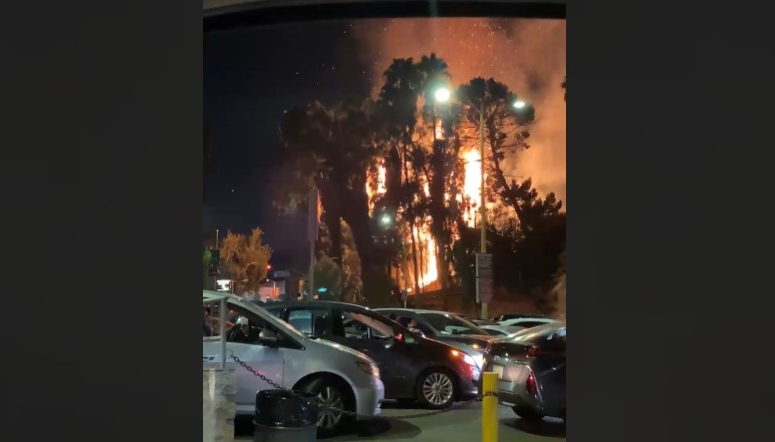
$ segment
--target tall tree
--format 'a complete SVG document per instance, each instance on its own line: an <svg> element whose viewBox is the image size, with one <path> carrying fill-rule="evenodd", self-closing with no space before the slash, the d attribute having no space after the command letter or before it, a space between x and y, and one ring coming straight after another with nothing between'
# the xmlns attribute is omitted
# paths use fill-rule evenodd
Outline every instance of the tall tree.
<svg viewBox="0 0 775 442"><path fill-rule="evenodd" d="M361 261L353 238L352 231L345 221L341 221L341 225L343 250L342 257L342 269L344 281L344 300L350 302L359 303L363 287L363 281L361 277Z"/></svg>
<svg viewBox="0 0 775 442"><path fill-rule="evenodd" d="M466 108L465 115L470 125L479 125L479 112L483 113L485 140L490 152L490 161L482 161L486 166L485 171L490 177L487 187L495 190L504 203L513 208L520 222L520 228L523 233L530 232L542 218L557 215L563 205L552 192L544 199L540 198L537 190L533 188L531 178L520 181L514 178L509 178L504 170L503 163L506 158L530 147L527 141L530 135L528 130L529 124L534 120L535 112L533 106L527 105L520 109L514 109L513 104L519 99L506 85L493 79L475 78L468 83L461 86L458 93L463 100L471 105Z"/></svg>
<svg viewBox="0 0 775 442"><path fill-rule="evenodd" d="M341 220L345 220L350 227L361 261L362 273L382 273L384 269L384 257L377 252L369 212L368 195L366 190L367 172L374 167L377 159L382 156L382 147L376 137L373 102L369 100L348 100L330 109L317 102L291 109L283 117L280 131L285 153L292 166L292 175L279 189L274 202L283 209L292 209L303 203L310 188L314 185L320 189L321 199L325 213L324 219L331 238L331 258L341 266L342 260ZM363 277L364 290L375 279ZM373 285L374 290L383 289Z"/></svg>
<svg viewBox="0 0 775 442"><path fill-rule="evenodd" d="M267 268L272 252L270 247L262 242L262 232L260 228L254 228L249 235L236 234L229 231L222 242L220 255L221 259L221 266L227 276L235 281L235 285L243 290L257 290L260 283L267 275Z"/></svg>
<svg viewBox="0 0 775 442"><path fill-rule="evenodd" d="M434 91L439 87L446 86L450 78L446 62L432 54L415 61L411 58L395 60L384 74L385 82L377 102L390 146L386 167L390 169L387 174L388 179L402 179L402 183L392 186L388 183L386 198L391 205L400 207L412 238L411 243L416 290L420 289L417 275L421 274L417 260L422 251L418 249L414 233L418 224L424 224L427 215L431 220L431 230L436 248L433 252L439 272L439 278L443 292L450 281L449 266L454 222L450 222L452 211L449 204L459 192L462 174L456 172L459 167L460 140L456 133L460 113L457 104L439 104L434 101Z"/></svg>

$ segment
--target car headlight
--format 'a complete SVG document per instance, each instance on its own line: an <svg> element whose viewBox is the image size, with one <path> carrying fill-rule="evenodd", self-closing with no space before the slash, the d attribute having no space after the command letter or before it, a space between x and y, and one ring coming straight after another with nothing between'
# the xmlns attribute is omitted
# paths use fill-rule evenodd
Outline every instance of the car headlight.
<svg viewBox="0 0 775 442"><path fill-rule="evenodd" d="M377 377L381 376L378 368L375 364L369 363L371 362L361 360L357 360L356 363L361 370L365 373Z"/></svg>
<svg viewBox="0 0 775 442"><path fill-rule="evenodd" d="M462 357L462 358L467 364L475 366L476 364L473 358L467 354L463 352L461 352L457 350L451 350L451 354L455 357Z"/></svg>
<svg viewBox="0 0 775 442"><path fill-rule="evenodd" d="M482 354L478 354L474 356L473 359L478 367L481 368L483 367L483 356Z"/></svg>

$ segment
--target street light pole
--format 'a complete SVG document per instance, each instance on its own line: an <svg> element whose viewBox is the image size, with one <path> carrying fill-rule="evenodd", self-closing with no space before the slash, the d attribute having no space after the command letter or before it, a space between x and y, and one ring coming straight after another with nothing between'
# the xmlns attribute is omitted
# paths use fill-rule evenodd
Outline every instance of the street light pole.
<svg viewBox="0 0 775 442"><path fill-rule="evenodd" d="M480 156L480 176L481 180L480 185L480 223L481 235L480 252L485 255L487 248L486 240L487 222L485 203L485 175L484 128L484 99L480 100L479 115L479 120L480 142L479 150ZM488 306L486 302L481 302L481 317L484 319L488 318Z"/></svg>

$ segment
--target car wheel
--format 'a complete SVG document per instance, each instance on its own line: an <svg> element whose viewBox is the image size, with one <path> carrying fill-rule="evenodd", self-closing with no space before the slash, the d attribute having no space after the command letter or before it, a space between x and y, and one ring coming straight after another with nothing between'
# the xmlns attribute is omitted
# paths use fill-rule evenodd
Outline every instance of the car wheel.
<svg viewBox="0 0 775 442"><path fill-rule="evenodd" d="M455 400L457 396L457 386L455 378L449 371L441 368L436 368L425 371L419 378L417 385L417 398L426 408L437 409L441 409L449 407Z"/></svg>
<svg viewBox="0 0 775 442"><path fill-rule="evenodd" d="M354 399L350 388L342 381L331 376L321 376L313 379L301 387L299 390L318 395L321 404L317 426L318 437L328 437L338 433L347 426L354 420L352 416L336 410L354 411ZM329 407L334 409L325 409Z"/></svg>
<svg viewBox="0 0 775 442"><path fill-rule="evenodd" d="M537 422L543 419L544 416L537 412L528 408L512 407L512 409L517 416L524 420L528 422Z"/></svg>

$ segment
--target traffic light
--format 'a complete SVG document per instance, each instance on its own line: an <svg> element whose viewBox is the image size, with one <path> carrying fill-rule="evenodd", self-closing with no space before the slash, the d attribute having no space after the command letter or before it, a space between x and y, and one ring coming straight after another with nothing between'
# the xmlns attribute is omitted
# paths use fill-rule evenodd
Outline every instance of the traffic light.
<svg viewBox="0 0 775 442"><path fill-rule="evenodd" d="M209 276L214 276L218 275L218 271L220 259L220 253L219 249L214 249L210 251L211 253L211 257L209 262L208 271Z"/></svg>

